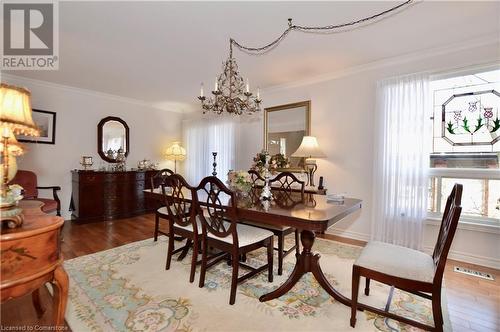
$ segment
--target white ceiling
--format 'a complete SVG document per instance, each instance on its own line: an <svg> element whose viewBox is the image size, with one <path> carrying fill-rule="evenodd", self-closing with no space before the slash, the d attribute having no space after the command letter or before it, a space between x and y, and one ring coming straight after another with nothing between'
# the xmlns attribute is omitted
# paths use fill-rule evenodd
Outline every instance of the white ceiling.
<svg viewBox="0 0 500 332"><path fill-rule="evenodd" d="M248 46L259 46L271 41L287 27L287 18L292 17L297 25L325 25L349 21L370 15L396 5L401 2L60 2L60 69L56 71L21 71L9 73L35 79L137 99L160 107L182 111L187 103L195 103L201 80L210 88L228 54L229 36ZM395 15L357 30L334 34L321 35L293 32L273 51L263 56L250 56L234 50L242 74L250 79L252 89L257 85L264 88L304 79L395 56L494 35L500 36L500 2L420 2Z"/></svg>

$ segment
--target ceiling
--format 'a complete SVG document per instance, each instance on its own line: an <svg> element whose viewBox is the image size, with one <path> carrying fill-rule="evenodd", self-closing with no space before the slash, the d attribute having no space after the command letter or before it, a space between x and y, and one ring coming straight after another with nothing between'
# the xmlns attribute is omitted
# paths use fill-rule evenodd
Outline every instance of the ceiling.
<svg viewBox="0 0 500 332"><path fill-rule="evenodd" d="M287 26L287 18L292 17L297 25L325 25L355 20L389 8L401 2L60 2L60 63L58 71L18 71L9 73L49 82L141 100L160 108L182 111L190 110L190 105L195 105L200 83L204 81L208 89L220 71L222 63L227 57L230 37L247 46L262 46L277 37ZM250 56L235 49L235 55L243 75L249 78L252 89L257 85L264 88L305 79L396 56L470 40L486 36L500 36L500 2L419 2L398 13L373 24L355 30L332 34L312 34L293 32L274 50L263 56Z"/></svg>

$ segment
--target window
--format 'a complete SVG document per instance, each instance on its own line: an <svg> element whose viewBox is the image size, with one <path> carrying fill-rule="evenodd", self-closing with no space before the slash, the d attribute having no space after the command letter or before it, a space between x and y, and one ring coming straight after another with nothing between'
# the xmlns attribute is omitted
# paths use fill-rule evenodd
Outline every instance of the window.
<svg viewBox="0 0 500 332"><path fill-rule="evenodd" d="M228 171L234 169L236 146L236 124L234 120L222 117L217 119L205 119L187 120L183 121L184 140L187 156L185 165L189 165L185 171L187 181L192 185L197 185L204 177L212 175L214 159L212 153L217 151L216 161L217 165L216 167L217 177L225 183Z"/></svg>
<svg viewBox="0 0 500 332"><path fill-rule="evenodd" d="M433 97L433 136L430 160L431 174L429 195L429 211L431 216L439 216L444 210L447 197L455 182L461 182L464 186L462 201L462 216L461 221L471 221L500 226L500 171L499 167L500 141L500 69L492 70L477 71L467 75L450 77L432 81L431 86Z"/></svg>

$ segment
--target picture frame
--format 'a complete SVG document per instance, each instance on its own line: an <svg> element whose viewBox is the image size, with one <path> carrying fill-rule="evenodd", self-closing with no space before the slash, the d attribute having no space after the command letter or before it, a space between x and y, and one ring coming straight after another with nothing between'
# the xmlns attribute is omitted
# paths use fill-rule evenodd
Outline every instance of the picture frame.
<svg viewBox="0 0 500 332"><path fill-rule="evenodd" d="M31 136L18 135L16 139L20 142L30 143L51 144L55 144L56 128L56 112L46 111L44 110L32 109L32 114L33 120L40 130L40 136L35 137Z"/></svg>

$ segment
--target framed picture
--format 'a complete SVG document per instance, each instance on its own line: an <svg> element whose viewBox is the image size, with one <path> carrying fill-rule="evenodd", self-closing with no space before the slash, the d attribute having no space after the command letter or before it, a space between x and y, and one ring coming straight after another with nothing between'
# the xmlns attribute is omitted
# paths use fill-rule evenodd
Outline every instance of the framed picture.
<svg viewBox="0 0 500 332"><path fill-rule="evenodd" d="M56 122L56 112L32 109L32 114L33 120L40 130L40 136L37 137L20 135L17 136L17 140L21 142L35 143L50 144L55 144Z"/></svg>

